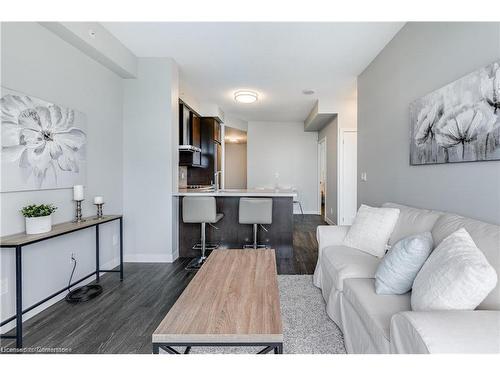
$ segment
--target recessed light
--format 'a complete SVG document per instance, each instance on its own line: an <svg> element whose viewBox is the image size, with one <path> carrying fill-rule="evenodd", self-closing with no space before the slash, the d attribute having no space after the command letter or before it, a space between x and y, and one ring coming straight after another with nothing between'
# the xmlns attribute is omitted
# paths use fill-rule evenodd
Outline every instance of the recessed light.
<svg viewBox="0 0 500 375"><path fill-rule="evenodd" d="M255 92L247 90L239 90L234 93L234 99L238 102L248 104L256 102L258 99L258 94Z"/></svg>
<svg viewBox="0 0 500 375"><path fill-rule="evenodd" d="M304 95L311 95L315 93L315 90L313 89L303 89L302 92Z"/></svg>

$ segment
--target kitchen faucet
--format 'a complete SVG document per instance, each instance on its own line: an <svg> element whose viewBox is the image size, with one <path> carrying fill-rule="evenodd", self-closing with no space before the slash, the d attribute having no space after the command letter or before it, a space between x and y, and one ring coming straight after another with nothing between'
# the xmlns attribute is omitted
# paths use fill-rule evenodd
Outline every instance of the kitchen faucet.
<svg viewBox="0 0 500 375"><path fill-rule="evenodd" d="M220 181L221 171L217 171L214 173L215 187L215 191L219 191L220 187Z"/></svg>

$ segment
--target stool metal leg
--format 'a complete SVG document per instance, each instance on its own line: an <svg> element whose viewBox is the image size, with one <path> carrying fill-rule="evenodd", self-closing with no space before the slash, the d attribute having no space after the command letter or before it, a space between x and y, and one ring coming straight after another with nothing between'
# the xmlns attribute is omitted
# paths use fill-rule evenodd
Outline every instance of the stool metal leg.
<svg viewBox="0 0 500 375"><path fill-rule="evenodd" d="M206 258L205 254L206 250L206 223L201 223L201 235L202 251L201 249L202 257L201 255L202 261Z"/></svg>
<svg viewBox="0 0 500 375"><path fill-rule="evenodd" d="M206 223L202 222L201 225L201 256L195 258L186 266L186 270L198 270L202 265L206 259Z"/></svg>
<svg viewBox="0 0 500 375"><path fill-rule="evenodd" d="M256 249L257 249L257 236L258 228L258 224L253 224L253 248Z"/></svg>

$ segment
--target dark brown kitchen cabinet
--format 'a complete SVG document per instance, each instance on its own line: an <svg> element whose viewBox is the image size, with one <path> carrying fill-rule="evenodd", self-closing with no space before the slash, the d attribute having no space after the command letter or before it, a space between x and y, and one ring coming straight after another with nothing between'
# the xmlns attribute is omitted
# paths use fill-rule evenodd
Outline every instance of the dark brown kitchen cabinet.
<svg viewBox="0 0 500 375"><path fill-rule="evenodd" d="M179 144L180 148L179 153L179 165L183 166L202 167L201 136L201 124L199 115L186 104L180 100L179 105Z"/></svg>

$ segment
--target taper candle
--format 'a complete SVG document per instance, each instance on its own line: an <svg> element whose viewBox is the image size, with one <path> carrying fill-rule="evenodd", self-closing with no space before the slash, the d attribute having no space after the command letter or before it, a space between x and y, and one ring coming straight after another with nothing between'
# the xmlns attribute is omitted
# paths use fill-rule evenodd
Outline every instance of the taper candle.
<svg viewBox="0 0 500 375"><path fill-rule="evenodd" d="M73 188L73 199L76 201L80 201L84 200L84 189L83 185L75 185Z"/></svg>

